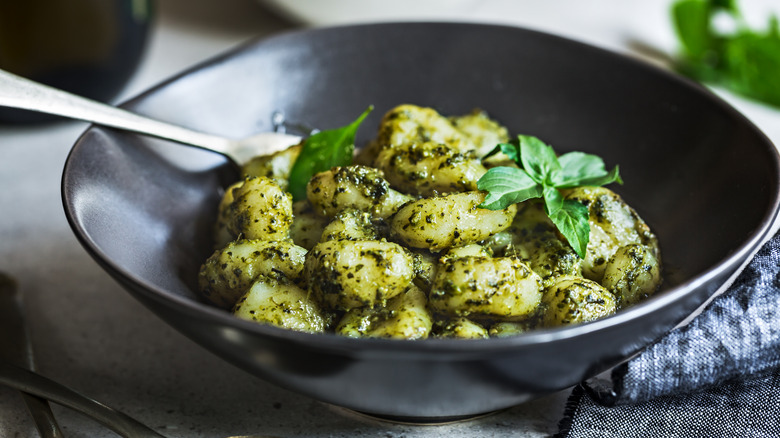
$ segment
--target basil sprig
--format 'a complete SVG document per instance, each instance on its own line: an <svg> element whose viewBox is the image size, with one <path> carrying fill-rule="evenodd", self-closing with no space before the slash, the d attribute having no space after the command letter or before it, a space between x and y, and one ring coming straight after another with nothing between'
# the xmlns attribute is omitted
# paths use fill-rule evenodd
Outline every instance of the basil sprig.
<svg viewBox="0 0 780 438"><path fill-rule="evenodd" d="M579 202L564 199L559 190L583 186L600 186L615 182L622 184L617 166L610 171L606 170L603 160L595 155L578 152L569 152L558 157L552 148L536 137L520 135L515 142L498 144L487 156L502 152L522 167L493 167L478 180L477 189L489 192L480 207L492 210L504 209L512 204L536 198L543 198L545 212L580 257L584 259L590 233L588 208Z"/></svg>
<svg viewBox="0 0 780 438"><path fill-rule="evenodd" d="M720 85L740 94L775 106L780 108L780 26L775 15L770 16L767 31L755 31L748 26L739 9L736 0L677 0L672 6L671 12L673 24L680 42L682 50L676 63L677 70L684 74L702 82ZM722 24L726 19L731 21L731 30L715 24Z"/></svg>
<svg viewBox="0 0 780 438"><path fill-rule="evenodd" d="M352 163L356 133L360 125L372 110L374 106L369 106L355 121L343 127L319 132L310 136L305 142L299 155L292 167L289 177L289 186L288 191L292 194L294 202L306 198L306 186L313 175L336 166L346 166Z"/></svg>

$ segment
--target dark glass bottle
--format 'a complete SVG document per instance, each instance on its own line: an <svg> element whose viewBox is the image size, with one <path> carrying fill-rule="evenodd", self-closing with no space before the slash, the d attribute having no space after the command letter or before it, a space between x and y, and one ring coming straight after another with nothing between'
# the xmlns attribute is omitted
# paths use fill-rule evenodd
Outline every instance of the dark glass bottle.
<svg viewBox="0 0 780 438"><path fill-rule="evenodd" d="M0 0L0 68L24 77L89 98L106 102L117 96L133 73L141 59L149 32L152 13L151 0ZM54 116L0 107L0 122L11 123L52 120Z"/></svg>

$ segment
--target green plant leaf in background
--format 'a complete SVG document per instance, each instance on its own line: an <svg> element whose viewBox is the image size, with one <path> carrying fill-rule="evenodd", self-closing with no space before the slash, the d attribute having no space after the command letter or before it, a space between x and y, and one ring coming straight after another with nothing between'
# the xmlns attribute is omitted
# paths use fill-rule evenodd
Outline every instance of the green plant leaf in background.
<svg viewBox="0 0 780 438"><path fill-rule="evenodd" d="M688 57L692 60L696 60L700 62L704 61L708 53L717 43L713 40L713 34L711 30L711 10L709 2L698 0L677 1L672 7L672 15L678 37Z"/></svg>
<svg viewBox="0 0 780 438"><path fill-rule="evenodd" d="M686 75L701 82L722 86L742 95L780 108L780 31L778 31L778 19L774 16L770 17L767 31L757 31L750 28L743 18L736 0L678 0L671 7L671 17L682 49L676 64L677 70ZM732 20L736 30L728 33L719 32L714 21L724 15Z"/></svg>

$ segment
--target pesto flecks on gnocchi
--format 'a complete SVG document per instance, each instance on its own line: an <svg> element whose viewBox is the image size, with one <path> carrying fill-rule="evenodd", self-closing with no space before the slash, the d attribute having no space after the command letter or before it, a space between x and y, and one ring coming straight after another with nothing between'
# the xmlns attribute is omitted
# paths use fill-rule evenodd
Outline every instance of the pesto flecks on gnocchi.
<svg viewBox="0 0 780 438"><path fill-rule="evenodd" d="M295 202L287 191L289 172L302 150L302 144L274 154L254 158L242 168L242 179L225 189L214 229L215 252L200 267L198 284L205 299L243 319L293 330L317 333L330 332L349 337L376 337L402 339L446 338L475 339L511 336L539 328L582 323L608 316L653 294L661 283L661 258L657 239L645 222L615 193L603 187L579 187L560 191L564 199L582 203L589 211L590 238L584 258L579 257L546 214L540 200L528 200L497 211L480 208L487 194L477 189L477 181L490 167L515 165L501 153L482 158L498 144L509 140L508 130L479 110L462 116L446 117L432 109L402 104L383 115L376 137L356 154L354 165L335 167L314 175L306 186L306 199Z"/></svg>

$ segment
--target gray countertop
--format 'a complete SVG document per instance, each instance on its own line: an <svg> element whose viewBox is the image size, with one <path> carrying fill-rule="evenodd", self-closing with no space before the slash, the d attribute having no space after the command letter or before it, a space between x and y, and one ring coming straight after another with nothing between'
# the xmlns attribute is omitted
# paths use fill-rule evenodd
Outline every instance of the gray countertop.
<svg viewBox="0 0 780 438"><path fill-rule="evenodd" d="M72 234L64 215L60 198L60 178L66 155L86 125L76 121L34 126L0 126L0 270L14 276L20 285L39 372L124 412L170 437L213 437L254 434L323 437L359 436L456 437L491 436L548 436L556 431L568 391L477 419L438 426L393 424L369 418L298 395L256 378L228 364L172 329L132 298L91 259ZM304 25L332 24L312 22L293 24L250 1L167 0L158 4L158 16L144 61L119 100L130 97L181 70L250 39ZM584 13L576 0L556 2L558 11L531 1L503 2L483 2L469 19L527 26L563 34L614 50L631 53L631 41L657 32L665 36L667 27L644 28L632 25L648 19L641 9L658 8L664 21L667 1L651 1L634 11L618 5L628 2L609 0L590 2L593 8L614 7L611 13L594 15L590 21L574 19ZM34 427L16 391L0 387L0 437L36 437ZM55 414L68 437L104 437L117 436L82 415L54 405ZM747 115L780 145L780 112L722 94ZM660 36L661 46L668 43L669 37Z"/></svg>

